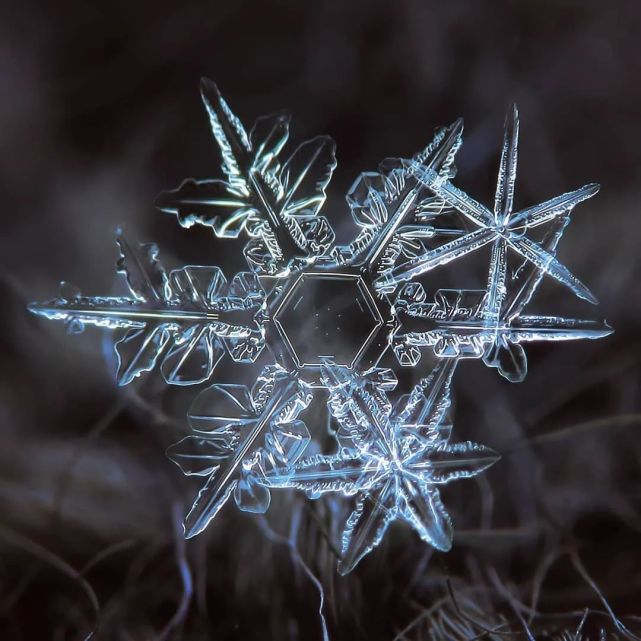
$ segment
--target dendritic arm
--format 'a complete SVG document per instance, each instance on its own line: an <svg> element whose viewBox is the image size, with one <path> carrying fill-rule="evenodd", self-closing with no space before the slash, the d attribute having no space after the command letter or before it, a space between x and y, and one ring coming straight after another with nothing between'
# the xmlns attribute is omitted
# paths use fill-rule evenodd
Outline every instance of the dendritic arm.
<svg viewBox="0 0 641 641"><path fill-rule="evenodd" d="M356 223L360 226L362 231L354 242L342 251L351 263L361 266L374 275L391 268L402 254L409 256L424 251L423 240L447 232L431 224L444 208L442 202L425 190L423 186L412 174L407 161L400 159L387 159L380 164L378 173L362 173L347 194L347 200ZM413 162L422 164L444 177L454 176L454 157L461 144L463 123L460 119L448 127L438 131L430 145L414 156Z"/></svg>
<svg viewBox="0 0 641 641"><path fill-rule="evenodd" d="M302 454L309 440L309 435L303 423L295 420L297 415L310 401L311 397L301 384L279 368L272 368L263 373L252 393L242 385L215 385L204 391L197 397L188 415L191 427L205 443L220 440L222 436L232 435L224 457L215 449L218 458L211 462L210 475L185 520L185 535L189 538L202 532L234 491L237 506L247 511L263 512L269 507L270 495L264 483L258 482L265 470L278 466L290 465ZM170 457L184 469L184 461L191 458L179 448L169 452ZM192 457L199 462L201 456L197 453Z"/></svg>
<svg viewBox="0 0 641 641"><path fill-rule="evenodd" d="M377 405L368 395L365 385L354 380L348 385L340 376L342 369L328 368L325 375L330 391L329 406L338 422L346 422L353 433L354 424L371 433L368 439L359 435L354 441L358 447L341 449L334 455L318 455L303 460L289 469L271 469L261 480L267 487L287 487L303 490L314 499L328 492L340 492L346 495L356 494L356 507L348 519L343 534L343 557L339 564L339 571L346 574L370 551L379 544L390 522L399 517L409 522L422 538L441 550L450 549L452 533L451 522L440 500L437 486L459 478L474 476L492 465L499 457L489 448L473 443L448 444L449 430L444 421L449 405L450 382L456 362L443 362L407 396L399 399L398 408L390 414L389 403L383 404L381 414L374 421L370 411Z"/></svg>
<svg viewBox="0 0 641 641"><path fill-rule="evenodd" d="M524 273L524 282L518 282L517 296L507 298L499 317L489 322L485 313L487 292L472 290L437 290L432 303L425 302L426 294L420 284L412 284L400 292L396 307L401 326L394 338L394 350L402 364L410 357L413 349L417 350L413 363L417 362L421 348L430 347L439 358L483 358L486 364L499 368L501 374L512 381L522 380L526 372L525 354L519 344L523 342L592 339L604 337L611 333L611 328L602 321L585 320L545 316L527 316L516 313L521 308L521 301L530 297L530 288L536 284L533 272L529 277Z"/></svg>
<svg viewBox="0 0 641 641"><path fill-rule="evenodd" d="M418 255L406 264L397 266L388 273L378 278L375 283L378 291L389 291L396 284L408 281L494 241L493 262L498 268L505 263L507 246L570 289L579 297L596 304L596 299L586 286L538 243L525 236L524 232L531 226L536 227L566 212L570 212L576 204L594 195L598 190L598 185L590 184L578 190L516 213L512 215L518 140L518 113L514 107L507 119L494 211L492 212L433 170L412 161L410 165L415 177L448 206L453 208L479 228L461 237ZM496 286L496 292L491 292L490 301L500 294L501 288ZM495 283L500 286L500 279L496 278Z"/></svg>
<svg viewBox="0 0 641 641"><path fill-rule="evenodd" d="M247 289L243 298L236 295L231 296L222 271L216 267L187 266L167 273L158 259L158 251L156 245L144 244L135 250L120 232L116 238L121 251L116 268L126 278L132 297L86 297L67 286L62 288L60 297L46 303L35 303L30 306L31 311L46 318L64 321L72 332L82 331L87 324L114 329L128 329L126 335L115 343L118 362L118 385L125 385L144 372L154 369L159 362L163 376L169 384L187 385L202 382L209 378L228 347L231 353L242 348L255 359L264 346L262 311L265 297L258 283ZM231 291L235 294L240 280L247 282L255 277L238 275L232 282Z"/></svg>
<svg viewBox="0 0 641 641"><path fill-rule="evenodd" d="M164 211L178 215L179 222L186 227L197 223L211 227L217 235L235 237L245 228L254 238L247 247L246 256L252 268L263 273L279 274L312 262L329 249L334 237L328 221L317 214L325 199L325 190L336 164L334 142L328 137L318 137L301 145L281 167L277 157L289 136L289 117L281 114L259 120L248 136L239 119L234 115L213 82L204 79L201 84L201 94L209 116L214 136L221 150L223 171L229 180L186 181L176 190L162 193L157 200L157 206Z"/></svg>

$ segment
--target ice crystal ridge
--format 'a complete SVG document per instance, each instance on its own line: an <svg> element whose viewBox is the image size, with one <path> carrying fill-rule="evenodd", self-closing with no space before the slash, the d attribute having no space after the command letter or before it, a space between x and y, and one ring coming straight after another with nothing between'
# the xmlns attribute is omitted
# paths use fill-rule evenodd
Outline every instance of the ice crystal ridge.
<svg viewBox="0 0 641 641"><path fill-rule="evenodd" d="M346 196L358 232L351 244L337 245L329 221L319 214L336 163L334 142L324 135L305 142L286 158L281 155L289 136L289 117L282 114L257 119L249 134L211 81L202 81L202 97L221 156L224 179L189 180L157 197L157 207L176 216L181 226L205 225L221 238L248 236L244 254L249 269L228 280L216 266L186 266L166 273L155 244L130 245L119 230L117 270L125 276L131 296L88 297L64 283L59 298L29 308L45 318L63 320L71 332L81 332L88 323L122 332L115 342L120 386L157 367L168 385L196 385L210 380L218 363L227 357L238 363L268 362L252 386L218 382L198 393L187 416L192 433L168 449L168 455L186 474L201 476L205 481L184 523L187 538L202 531L231 497L242 511L265 512L274 488L296 488L314 499L330 491L354 498L355 506L344 527L339 571L348 572L380 542L390 522L398 518L410 524L423 540L443 552L451 547L452 525L437 490L441 484L478 474L499 458L490 448L470 442L451 443L451 381L460 359L478 358L512 382L522 381L528 369L523 343L604 337L612 330L602 321L523 314L546 273L586 302L597 303L592 293L556 258L556 250L574 206L598 192L595 183L527 208L514 212L519 122L516 107L507 116L494 207L486 208L454 185L454 159L462 141L462 120L437 131L430 144L411 158L385 159L376 172L361 173ZM427 289L418 278L484 247L489 247L489 266L485 289ZM327 408L336 426L334 454L318 454L319 425L308 426L300 417L316 393L328 394ZM409 394L394 394L397 377L383 362L388 353L399 367L417 367L425 349L431 350L429 370Z"/></svg>

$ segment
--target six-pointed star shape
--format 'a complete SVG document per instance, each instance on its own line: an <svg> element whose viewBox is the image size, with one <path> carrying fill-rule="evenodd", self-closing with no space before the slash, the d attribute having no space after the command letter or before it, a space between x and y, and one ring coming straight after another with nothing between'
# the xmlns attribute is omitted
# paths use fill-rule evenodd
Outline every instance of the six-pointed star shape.
<svg viewBox="0 0 641 641"><path fill-rule="evenodd" d="M432 170L412 161L407 161L416 177L448 205L454 208L477 228L473 231L431 250L392 270L379 278L376 284L379 288L385 288L391 282L399 283L408 281L430 270L492 243L491 276L489 281L490 309L497 315L505 288L506 256L508 247L569 288L579 297L596 304L596 299L589 289L550 253L539 244L526 236L527 230L537 227L565 214L582 201L596 194L599 188L598 184L592 183L529 208L512 213L517 164L519 122L517 109L513 107L507 121L493 212L456 187L447 179Z"/></svg>

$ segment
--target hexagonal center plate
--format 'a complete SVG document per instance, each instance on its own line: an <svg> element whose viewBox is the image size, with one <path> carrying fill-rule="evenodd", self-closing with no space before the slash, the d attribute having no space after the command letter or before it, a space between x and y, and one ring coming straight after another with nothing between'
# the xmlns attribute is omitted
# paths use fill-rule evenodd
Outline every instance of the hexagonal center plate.
<svg viewBox="0 0 641 641"><path fill-rule="evenodd" d="M371 294L360 276L351 274L331 273L309 273L300 275L285 297L274 316L274 321L282 337L298 366L318 366L327 361L352 368L369 345L383 321Z"/></svg>

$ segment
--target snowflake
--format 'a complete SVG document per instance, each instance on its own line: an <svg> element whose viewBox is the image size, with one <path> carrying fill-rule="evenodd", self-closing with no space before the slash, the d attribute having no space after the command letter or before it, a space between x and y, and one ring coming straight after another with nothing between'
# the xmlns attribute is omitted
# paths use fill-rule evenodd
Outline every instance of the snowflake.
<svg viewBox="0 0 641 641"><path fill-rule="evenodd" d="M261 354L271 360L251 386L218 382L198 393L187 416L192 433L168 449L168 456L187 474L207 479L184 523L187 538L202 531L231 497L242 511L266 512L272 488L298 488L314 499L329 491L356 497L356 507L345 524L340 572L348 572L380 542L389 523L398 517L409 523L425 541L441 551L451 548L452 527L437 486L482 472L499 458L491 449L470 442L449 444L451 380L461 358L480 358L511 381L522 381L528 369L522 342L603 337L612 331L604 322L522 314L546 273L593 304L595 296L554 256L573 207L598 191L593 184L513 214L518 134L517 109L508 116L493 212L453 186L455 156L462 144L462 120L438 131L429 145L409 159L386 159L375 172L361 173L346 196L358 232L351 244L337 245L329 220L319 214L336 163L334 142L324 135L303 143L285 159L280 156L289 136L289 117L283 114L259 118L248 133L211 81L202 80L201 93L222 158L223 180L185 180L177 189L161 193L156 204L163 211L175 215L182 226L205 225L221 238L249 236L243 252L249 269L228 281L216 266L186 266L166 273L154 244L130 245L119 230L117 270L125 277L132 296L88 297L64 283L59 298L29 306L35 314L65 322L70 332L80 332L89 324L122 332L115 343L118 385L127 385L137 377L158 368L168 385L197 385L211 380L217 365L227 357L238 363L255 363ZM431 300L418 277L485 246L491 247L487 284L484 290L435 288ZM328 410L337 425L335 454L311 454L309 447L319 436L319 426L307 426L300 417L320 388L329 396ZM416 367L425 347L436 357L430 373L393 404L388 395L398 386L394 371L381 365L389 349L400 366ZM518 258L510 270L508 256Z"/></svg>
<svg viewBox="0 0 641 641"><path fill-rule="evenodd" d="M358 497L356 507L349 517L343 533L343 547L339 570L343 574L352 570L359 560L380 542L390 522L399 517L411 524L426 542L443 551L450 550L452 538L451 522L440 500L438 486L459 478L474 476L494 463L499 456L490 449L470 442L448 445L451 426L445 419L449 403L449 386L457 361L449 358L440 362L429 376L421 381L409 395L402 396L393 408L382 386L368 379L372 373L359 378L343 368L324 366L323 382L329 390L331 411L339 423L339 439L353 442L351 447L343 447L333 456L318 455L302 460L292 467L263 469L262 482L271 487L289 487L306 491L310 497L316 498L326 492L340 492ZM393 377L388 376L387 388L394 386Z"/></svg>

